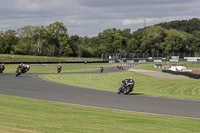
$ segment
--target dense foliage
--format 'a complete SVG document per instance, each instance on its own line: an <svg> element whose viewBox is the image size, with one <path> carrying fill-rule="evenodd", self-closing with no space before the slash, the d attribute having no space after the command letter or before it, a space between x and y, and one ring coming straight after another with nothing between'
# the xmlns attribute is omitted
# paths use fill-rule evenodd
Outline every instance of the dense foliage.
<svg viewBox="0 0 200 133"><path fill-rule="evenodd" d="M120 53L124 54L129 53L200 53L200 20L196 18L190 20L174 21L166 23L162 23L157 25L143 28L131 33L130 29L119 30L114 28L112 29L107 29L102 32L97 35L99 36L91 37L86 36L84 37L79 37L78 35L68 36L67 29L62 22L56 22L49 25L45 27L43 26L32 26L28 25L17 30L9 30L4 32L0 32L0 54L16 54L56 56L91 57L99 57L103 54L108 53Z"/></svg>

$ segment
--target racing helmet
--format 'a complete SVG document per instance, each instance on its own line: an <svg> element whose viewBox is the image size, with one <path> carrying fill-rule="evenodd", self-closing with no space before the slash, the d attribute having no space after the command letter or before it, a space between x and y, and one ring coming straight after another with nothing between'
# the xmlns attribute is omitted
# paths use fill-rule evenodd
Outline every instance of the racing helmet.
<svg viewBox="0 0 200 133"><path fill-rule="evenodd" d="M130 76L129 79L133 80L132 76L131 78Z"/></svg>

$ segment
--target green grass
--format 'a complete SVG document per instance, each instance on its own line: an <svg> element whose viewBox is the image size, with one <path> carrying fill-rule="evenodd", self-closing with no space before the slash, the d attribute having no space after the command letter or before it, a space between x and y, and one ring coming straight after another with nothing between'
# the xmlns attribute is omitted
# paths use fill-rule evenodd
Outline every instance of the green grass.
<svg viewBox="0 0 200 133"><path fill-rule="evenodd" d="M101 66L106 67L110 67L111 64L107 64L109 63L105 64L85 64L87 65L83 64L60 64L62 65L62 69L61 73L66 72L75 72L86 71L99 70ZM48 65L43 64L41 65L31 65L31 68L29 72L27 73L57 73L57 65L59 64L46 64ZM11 65L5 64L5 68L4 73L15 73L16 70L19 64Z"/></svg>
<svg viewBox="0 0 200 133"><path fill-rule="evenodd" d="M181 118L177 117L163 116L146 114L130 112L120 111L105 109L99 109L90 107L86 107L74 105L50 102L23 98L0 95L0 132L3 133L72 133L112 133L153 133L157 132L164 133L196 133L200 131L200 120L198 119Z"/></svg>
<svg viewBox="0 0 200 133"><path fill-rule="evenodd" d="M135 65L134 69L138 69L151 70L155 71L162 72L162 69L160 69L154 68L154 64L141 64L136 66Z"/></svg>
<svg viewBox="0 0 200 133"><path fill-rule="evenodd" d="M53 57L43 56L39 56L23 55L18 55L4 54L0 54L0 61L3 62L55 62L70 61L86 61L84 60L89 61L100 61L100 59L96 58L86 58L70 57Z"/></svg>
<svg viewBox="0 0 200 133"><path fill-rule="evenodd" d="M125 71L125 72L112 73L94 74L83 74L51 75L42 75L42 77L48 80L54 81L59 83L72 85L89 88L93 89L109 91L113 92L117 92L118 87L119 89L119 84L122 80L127 78L131 76L133 77L136 83L133 93L137 93L145 95L153 96L166 97L180 98L191 99L200 99L200 83L198 79L176 79L158 78L129 71Z"/></svg>

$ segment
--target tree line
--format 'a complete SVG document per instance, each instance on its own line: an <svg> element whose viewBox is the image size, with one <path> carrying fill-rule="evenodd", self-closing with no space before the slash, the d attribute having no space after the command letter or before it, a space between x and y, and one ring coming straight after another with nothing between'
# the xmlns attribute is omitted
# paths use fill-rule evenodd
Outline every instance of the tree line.
<svg viewBox="0 0 200 133"><path fill-rule="evenodd" d="M82 37L75 35L69 36L67 29L62 22L56 22L51 24L47 26L30 26L32 25L25 26L16 30L9 30L0 32L0 54L12 54L31 55L54 56L61 56L84 57L99 57L103 54L108 53L120 53L124 54L129 53L200 53L200 20L196 18L190 20L176 21L165 23L161 23L157 25L153 26L146 27L138 30L132 33L130 29L126 29L122 30L114 28L105 30L94 37L87 37L89 36Z"/></svg>

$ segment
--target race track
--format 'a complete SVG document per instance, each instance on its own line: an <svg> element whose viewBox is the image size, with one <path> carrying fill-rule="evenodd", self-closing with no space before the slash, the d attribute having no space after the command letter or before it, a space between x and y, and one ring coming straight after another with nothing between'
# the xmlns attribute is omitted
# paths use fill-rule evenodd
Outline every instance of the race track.
<svg viewBox="0 0 200 133"><path fill-rule="evenodd" d="M21 75L17 77L13 74L4 73L0 75L0 94L15 96L30 98L58 102L75 104L88 106L92 106L96 107L113 109L140 112L156 114L178 116L183 117L187 117L200 119L200 101L175 99L144 96L139 94L127 95L119 95L115 93L95 90L67 85L59 84L43 80L43 79L39 78L39 74L29 74L29 73ZM122 71L114 67L109 67L111 68L106 68L104 72L113 72ZM92 71L91 73L99 73L99 71ZM89 73L87 72L82 72L80 74Z"/></svg>

